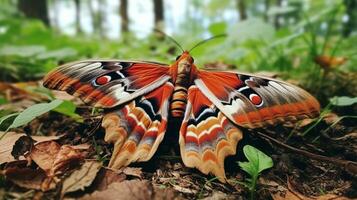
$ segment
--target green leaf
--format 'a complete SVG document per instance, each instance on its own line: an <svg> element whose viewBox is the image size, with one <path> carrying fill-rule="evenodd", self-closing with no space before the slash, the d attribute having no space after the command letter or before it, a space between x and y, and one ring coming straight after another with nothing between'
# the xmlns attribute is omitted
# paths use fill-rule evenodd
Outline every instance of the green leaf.
<svg viewBox="0 0 357 200"><path fill-rule="evenodd" d="M9 114L0 118L0 128L2 124L7 120L20 114L18 113L11 113L13 114Z"/></svg>
<svg viewBox="0 0 357 200"><path fill-rule="evenodd" d="M73 102L64 100L62 104L55 108L53 111L66 115L70 117L78 122L82 123L83 122L83 118L75 112L76 108L76 106Z"/></svg>
<svg viewBox="0 0 357 200"><path fill-rule="evenodd" d="M357 97L339 96L341 97L336 96L332 98L330 98L330 100L331 104L335 106L349 106L354 104L357 103Z"/></svg>
<svg viewBox="0 0 357 200"><path fill-rule="evenodd" d="M35 55L43 52L47 50L46 49L44 46L36 45L30 45L26 46L4 46L4 47L0 49L0 56L14 56L27 57L31 57Z"/></svg>
<svg viewBox="0 0 357 200"><path fill-rule="evenodd" d="M257 176L258 174L264 170L272 167L273 166L273 162L271 158L259 150L252 146L248 145L244 146L243 151L245 155L248 160L248 162L239 162L239 166L245 171L253 177Z"/></svg>
<svg viewBox="0 0 357 200"><path fill-rule="evenodd" d="M285 14L290 13L296 10L296 8L291 6L287 6L283 7L279 6L272 6L274 7L270 7L267 13L268 16L282 15Z"/></svg>
<svg viewBox="0 0 357 200"><path fill-rule="evenodd" d="M15 118L13 122L10 126L9 129L12 128L16 128L25 125L37 117L52 110L62 104L63 100L60 100L56 99L49 103L41 103L33 105L26 109L22 112Z"/></svg>
<svg viewBox="0 0 357 200"><path fill-rule="evenodd" d="M256 18L250 18L250 19L239 22L235 25L233 26L231 30L228 31L230 40L233 42L235 41L238 42L244 42L250 40L254 40L261 41L259 40L267 41L271 41L274 37L275 33L275 29L272 25L267 23L260 19Z"/></svg>
<svg viewBox="0 0 357 200"><path fill-rule="evenodd" d="M209 28L208 26L208 29L212 35L216 35L223 34L226 32L227 24L224 22L219 22L215 23L210 24Z"/></svg>
<svg viewBox="0 0 357 200"><path fill-rule="evenodd" d="M60 49L51 51L44 52L38 55L37 54L37 59L46 59L55 58L56 60L60 60L68 57L72 57L77 55L77 51L75 49L69 48L64 48Z"/></svg>

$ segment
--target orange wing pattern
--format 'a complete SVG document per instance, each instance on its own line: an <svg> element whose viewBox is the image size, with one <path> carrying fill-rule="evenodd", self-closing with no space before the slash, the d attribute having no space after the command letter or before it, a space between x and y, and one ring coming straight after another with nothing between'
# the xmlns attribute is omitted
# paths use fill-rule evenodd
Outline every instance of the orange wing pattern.
<svg viewBox="0 0 357 200"><path fill-rule="evenodd" d="M116 168L129 165L131 162L140 161L146 161L150 159L156 151L163 138L166 131L169 105L169 100L173 91L173 85L170 83L166 83L153 91L127 104L120 109L109 113L105 115L102 124L106 131L105 140L107 142L114 143L114 149L109 167Z"/></svg>
<svg viewBox="0 0 357 200"><path fill-rule="evenodd" d="M65 91L72 95L79 97L86 103L98 107L113 107L125 103L151 91L168 81L171 77L169 75L169 69L166 65L154 63L146 62L116 61L83 61L66 64L57 68L48 74L44 79L44 86L50 89L53 89Z"/></svg>
<svg viewBox="0 0 357 200"><path fill-rule="evenodd" d="M242 138L242 134L240 130L230 122L226 116L195 86L190 86L188 93L188 102L184 118L181 127L179 141L181 154L184 164L188 167L195 167L205 174L211 173L218 177L223 182L225 182L224 160L226 156L235 154L238 141Z"/></svg>
<svg viewBox="0 0 357 200"><path fill-rule="evenodd" d="M262 127L266 125L272 125L279 122L292 121L308 117L313 117L318 115L320 108L318 101L308 93L300 88L281 81L254 76L246 74L241 74L229 72L215 72L199 71L198 78L194 81L198 88L206 95L208 99L216 105L221 112L237 125L249 128L253 128Z"/></svg>

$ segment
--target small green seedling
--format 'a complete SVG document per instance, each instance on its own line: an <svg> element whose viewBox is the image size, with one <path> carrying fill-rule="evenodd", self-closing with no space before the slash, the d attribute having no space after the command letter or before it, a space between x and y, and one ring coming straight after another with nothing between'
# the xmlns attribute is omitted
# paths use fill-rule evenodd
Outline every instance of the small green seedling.
<svg viewBox="0 0 357 200"><path fill-rule="evenodd" d="M270 168L273 166L273 162L271 158L259 150L252 146L248 145L245 145L243 149L244 154L248 160L248 162L238 162L239 166L252 177L249 180L248 178L246 183L240 183L242 184L248 188L250 193L250 199L253 200L255 195L256 185L257 179L261 172L266 169Z"/></svg>

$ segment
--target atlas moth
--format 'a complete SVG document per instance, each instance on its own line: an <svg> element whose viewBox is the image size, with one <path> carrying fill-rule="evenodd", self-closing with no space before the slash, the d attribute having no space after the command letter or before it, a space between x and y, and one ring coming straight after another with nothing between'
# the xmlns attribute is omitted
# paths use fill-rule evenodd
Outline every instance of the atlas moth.
<svg viewBox="0 0 357 200"><path fill-rule="evenodd" d="M319 114L320 106L317 100L307 92L296 86L282 81L244 73L215 71L207 71L197 68L189 51L185 51L180 47L182 52L171 65L145 61L105 60L91 60L75 62L63 65L48 73L44 80L44 86L51 89L65 91L70 94L78 97L88 104L106 109L102 124L106 132L105 141L115 145L109 165L112 168L120 168L133 162L148 161L154 154L168 129L168 121L173 119L182 121L179 132L179 142L181 157L185 166L198 169L205 174L212 173L222 182L226 181L224 166L224 161L227 156L236 154L237 143L242 139L243 135L240 128L259 128L284 122L294 121L309 117L314 117Z"/></svg>

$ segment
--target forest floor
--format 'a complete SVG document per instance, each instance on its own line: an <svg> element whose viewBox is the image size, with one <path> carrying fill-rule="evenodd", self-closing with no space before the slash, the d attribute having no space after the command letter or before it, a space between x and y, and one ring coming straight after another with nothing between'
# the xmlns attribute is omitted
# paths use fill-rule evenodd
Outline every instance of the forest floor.
<svg viewBox="0 0 357 200"><path fill-rule="evenodd" d="M132 164L128 167L117 171L107 168L110 159L113 146L104 142L104 130L101 126L102 117L100 113L93 116L91 108L82 105L77 107L77 113L84 118L83 124L71 118L55 112L49 112L37 118L24 127L10 130L0 141L0 165L1 169L0 184L0 197L7 199L115 199L123 198L128 199L249 199L249 191L240 183L249 178L240 168L236 162L246 160L242 151L243 146L247 144L252 145L271 157L274 163L274 167L263 172L259 178L256 190L256 199L342 199L357 198L357 172L355 163L346 161L357 161L357 127L356 120L347 118L342 120L338 117L354 111L351 107L330 112L319 118L319 123L310 129L315 124L316 120L307 119L298 124L287 124L256 130L242 129L245 137L238 144L237 154L227 158L225 164L227 183L221 183L212 176L203 174L197 170L185 167L180 158L177 135L178 131L167 133L157 152L150 161ZM40 100L28 94L21 93L16 89L7 93L14 100L14 94L20 95L15 102L1 105L1 110L19 106L26 107ZM172 122L170 126L175 127L177 122ZM309 151L314 154L304 154ZM317 155L323 155L322 159Z"/></svg>

